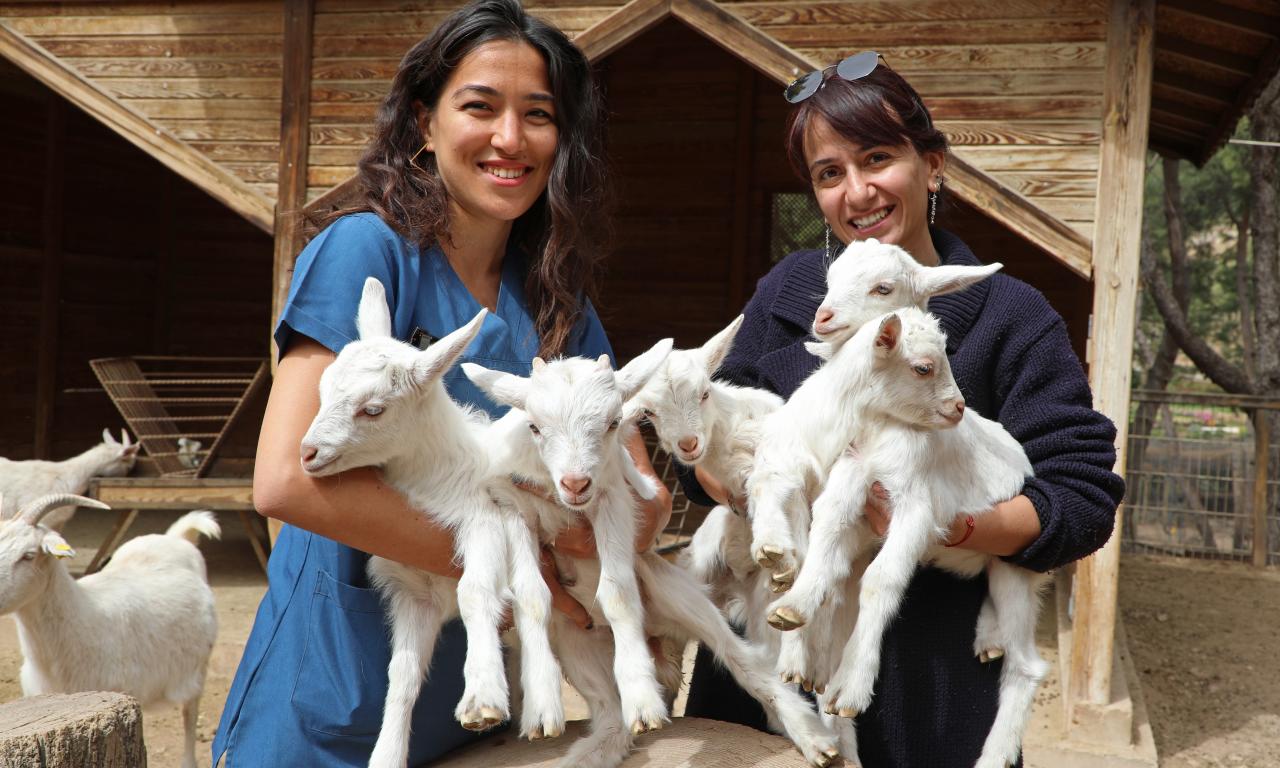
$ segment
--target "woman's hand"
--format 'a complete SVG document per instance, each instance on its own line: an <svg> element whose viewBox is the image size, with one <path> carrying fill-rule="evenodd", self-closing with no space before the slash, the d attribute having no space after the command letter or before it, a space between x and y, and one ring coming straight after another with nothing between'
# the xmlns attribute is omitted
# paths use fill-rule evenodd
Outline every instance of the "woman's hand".
<svg viewBox="0 0 1280 768"><path fill-rule="evenodd" d="M970 533L966 516L959 516L953 521L945 543L955 542L954 547L999 556L1013 555L1029 546L1040 535L1041 529L1038 516L1030 500L1022 494L1008 501L1000 503L984 514L974 516L973 529ZM887 534L892 516L892 506L890 495L879 482L874 482L863 512L874 533L879 537Z"/></svg>
<svg viewBox="0 0 1280 768"><path fill-rule="evenodd" d="M543 577L551 592L552 607L566 615L581 629L588 630L593 629L593 621L587 610L574 598L567 591L561 581L552 555L549 549L544 547L541 551L540 564Z"/></svg>

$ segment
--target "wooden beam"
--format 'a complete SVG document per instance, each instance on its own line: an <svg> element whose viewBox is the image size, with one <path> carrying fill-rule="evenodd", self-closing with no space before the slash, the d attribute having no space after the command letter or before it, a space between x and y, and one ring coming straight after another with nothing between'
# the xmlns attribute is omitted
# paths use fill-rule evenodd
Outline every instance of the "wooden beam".
<svg viewBox="0 0 1280 768"><path fill-rule="evenodd" d="M151 156L269 234L274 230L274 204L243 181L175 137L167 130L153 123L145 116L117 100L30 39L14 31L7 22L0 21L0 56L4 57Z"/></svg>
<svg viewBox="0 0 1280 768"><path fill-rule="evenodd" d="M817 68L810 60L711 0L671 0L671 14L700 32L713 42L781 84L786 85L799 75Z"/></svg>
<svg viewBox="0 0 1280 768"><path fill-rule="evenodd" d="M591 62L596 62L657 24L671 14L671 0L632 0L617 11L577 35L573 40Z"/></svg>
<svg viewBox="0 0 1280 768"><path fill-rule="evenodd" d="M1252 545L1252 564L1257 567L1265 567L1268 563L1269 549L1269 530L1268 515L1270 507L1268 503L1268 482L1270 451L1270 413L1262 408L1254 411L1253 423L1255 434L1255 467L1252 509L1253 540Z"/></svg>
<svg viewBox="0 0 1280 768"><path fill-rule="evenodd" d="M1008 186L964 160L953 152L949 156L944 174L946 183L959 196L983 213L1021 235L1027 240L1048 253L1074 272L1087 280L1092 270L1092 247L1089 239Z"/></svg>
<svg viewBox="0 0 1280 768"><path fill-rule="evenodd" d="M1280 40L1273 39L1261 56L1252 76L1245 86L1236 91L1234 102L1229 109L1222 113L1212 131L1208 133L1196 157L1192 158L1197 166L1203 166L1231 135L1242 117L1252 106L1261 92L1280 71Z"/></svg>
<svg viewBox="0 0 1280 768"><path fill-rule="evenodd" d="M47 102L45 180L42 207L42 280L36 388L35 428L33 458L53 459L51 441L56 393L61 282L63 256L66 113L65 105L60 98L52 97Z"/></svg>
<svg viewBox="0 0 1280 768"><path fill-rule="evenodd" d="M291 281L294 261L303 244L302 214L305 203L307 168L308 163L314 0L286 0L285 7L280 135L273 268L273 295L271 323L273 329L284 306Z"/></svg>
<svg viewBox="0 0 1280 768"><path fill-rule="evenodd" d="M1093 260L1094 299L1088 360L1095 407L1115 421L1117 460L1115 471L1123 477L1128 426L1130 380L1136 307L1145 169L1153 68L1155 0L1111 0L1108 27L1103 132ZM1079 562L1076 568L1074 614L1067 695L1068 706L1108 704L1111 695L1116 621L1121 516L1124 508L1119 509L1112 539L1096 554Z"/></svg>

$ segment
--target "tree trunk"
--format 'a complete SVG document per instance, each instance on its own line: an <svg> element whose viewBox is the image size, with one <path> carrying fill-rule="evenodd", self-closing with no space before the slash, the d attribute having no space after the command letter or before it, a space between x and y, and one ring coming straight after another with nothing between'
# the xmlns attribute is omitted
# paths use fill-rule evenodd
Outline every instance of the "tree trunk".
<svg viewBox="0 0 1280 768"><path fill-rule="evenodd" d="M44 695L19 699L0 706L0 768L145 768L146 760L140 707L134 699L123 694L107 692L83 692L72 694Z"/></svg>

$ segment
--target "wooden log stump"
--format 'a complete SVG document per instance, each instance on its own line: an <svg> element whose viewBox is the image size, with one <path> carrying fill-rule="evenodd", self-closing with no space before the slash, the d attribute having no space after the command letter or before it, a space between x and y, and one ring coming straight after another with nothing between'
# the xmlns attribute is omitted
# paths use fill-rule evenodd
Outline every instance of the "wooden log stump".
<svg viewBox="0 0 1280 768"><path fill-rule="evenodd" d="M660 730L637 737L634 751L622 764L621 768L807 768L807 761L787 739L739 725L699 718L679 717ZM565 756L574 740L586 734L586 721L569 722L566 734L556 739L529 743L519 738L511 730L457 752L433 764L433 768L553 768Z"/></svg>
<svg viewBox="0 0 1280 768"><path fill-rule="evenodd" d="M141 709L137 701L127 695L110 692L82 692L71 694L44 695L19 699L0 706L0 768L145 768L146 762Z"/></svg>

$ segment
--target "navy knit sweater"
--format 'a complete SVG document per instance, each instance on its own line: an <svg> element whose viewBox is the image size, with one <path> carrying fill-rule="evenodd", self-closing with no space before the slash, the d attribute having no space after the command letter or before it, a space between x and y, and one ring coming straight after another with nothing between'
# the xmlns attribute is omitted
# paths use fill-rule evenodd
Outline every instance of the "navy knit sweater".
<svg viewBox="0 0 1280 768"><path fill-rule="evenodd" d="M1124 492L1123 480L1113 473L1115 426L1093 408L1087 379L1069 341L1065 324L1040 293L1023 282L999 273L961 292L935 297L928 305L945 329L951 368L969 409L1000 422L1023 446L1036 472L1022 490L1036 509L1043 532L1028 548L1006 560L1035 571L1046 571L1084 557L1101 547L1112 532L1115 510ZM873 705L857 721L860 757L866 768L972 767L996 712L1000 663L981 664L974 658L973 641L978 611L986 592L985 578L963 580L936 569L922 567L913 580L900 613L887 631ZM804 251L790 255L761 280L745 310L746 320L717 377L733 383L765 388L787 398L820 362L803 348L816 308L826 290L822 252ZM731 680L708 663L699 663L692 685L687 714L758 724L759 709L744 702ZM979 265L979 261L959 238L935 227L931 236L943 264ZM701 503L713 504L689 471L680 474L688 496Z"/></svg>

